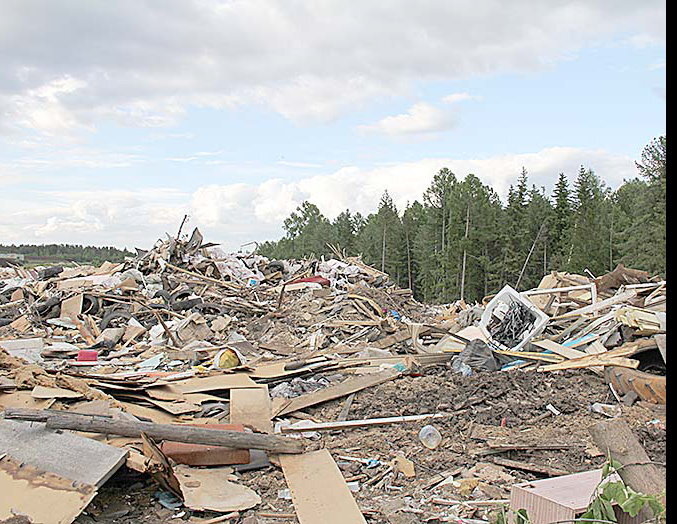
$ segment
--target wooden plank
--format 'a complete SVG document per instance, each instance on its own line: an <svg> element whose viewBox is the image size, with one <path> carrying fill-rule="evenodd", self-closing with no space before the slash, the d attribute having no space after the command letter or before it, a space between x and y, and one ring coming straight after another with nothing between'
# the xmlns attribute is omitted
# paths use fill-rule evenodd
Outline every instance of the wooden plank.
<svg viewBox="0 0 677 524"><path fill-rule="evenodd" d="M312 422L304 422L303 427L281 427L282 433L288 433L310 431L347 429L372 426L408 422L414 422L428 419L443 418L448 418L452 414L439 413L434 414L412 415L357 420L316 423Z"/></svg>
<svg viewBox="0 0 677 524"><path fill-rule="evenodd" d="M543 366L537 371L551 371L569 369L578 369L596 366L615 366L635 369L639 366L639 361L622 357L634 354L636 348L629 346L622 346L611 351L608 351L603 354L586 355L586 356L570 360L560 363Z"/></svg>
<svg viewBox="0 0 677 524"><path fill-rule="evenodd" d="M47 429L43 423L30 423L0 419L0 455L6 453L15 459L43 470L77 482L98 486L102 486L124 462L127 455L127 451L69 432L55 432Z"/></svg>
<svg viewBox="0 0 677 524"><path fill-rule="evenodd" d="M602 354L607 352L607 348L603 346L603 344L598 340L596 340L584 348L586 353L590 355L597 354ZM603 373L605 367L601 366L596 366L589 368L599 374Z"/></svg>
<svg viewBox="0 0 677 524"><path fill-rule="evenodd" d="M595 313L619 303L625 302L637 296L637 292L633 290L629 290L609 298L587 306L563 314L553 318L553 320L575 317Z"/></svg>
<svg viewBox="0 0 677 524"><path fill-rule="evenodd" d="M286 481L289 487L296 512L300 524L367 524L345 482L344 478L328 450L322 449L294 456L280 455L280 461Z"/></svg>
<svg viewBox="0 0 677 524"><path fill-rule="evenodd" d="M387 336L370 345L379 349L384 349L389 347L395 344L407 341L410 337L409 331L405 329L398 332L392 335Z"/></svg>
<svg viewBox="0 0 677 524"><path fill-rule="evenodd" d="M541 348L545 350L548 350L567 359L574 359L583 357L587 356L585 352L570 348L564 346L554 341L546 339L532 342L533 345Z"/></svg>
<svg viewBox="0 0 677 524"><path fill-rule="evenodd" d="M263 433L273 433L273 426L271 420L271 402L267 385L261 387L253 388L239 388L231 390L230 395L230 424L241 424Z"/></svg>
<svg viewBox="0 0 677 524"><path fill-rule="evenodd" d="M347 395L382 383L393 379L400 376L400 372L394 369L357 377L350 378L339 384L332 386L304 395L290 399L274 399L272 412L273 416L279 416L303 409L330 400L342 397Z"/></svg>
<svg viewBox="0 0 677 524"><path fill-rule="evenodd" d="M351 407L353 401L357 393L351 393L346 399L340 413L337 418L338 421L344 421L346 420Z"/></svg>
<svg viewBox="0 0 677 524"><path fill-rule="evenodd" d="M550 338L552 341L558 342L567 338L570 334L575 332L585 324L591 320L586 317L581 317L568 327L564 329L561 333ZM566 323L571 321L571 319L563 319L559 321L551 321L551 325L559 324L563 321Z"/></svg>

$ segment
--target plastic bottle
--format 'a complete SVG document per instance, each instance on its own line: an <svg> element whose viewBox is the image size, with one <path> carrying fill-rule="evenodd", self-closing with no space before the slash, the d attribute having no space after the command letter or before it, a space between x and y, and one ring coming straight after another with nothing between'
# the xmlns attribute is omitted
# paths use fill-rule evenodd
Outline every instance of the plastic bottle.
<svg viewBox="0 0 677 524"><path fill-rule="evenodd" d="M421 443L426 447L430 449L434 449L438 447L442 439L442 437L438 430L432 425L425 425L419 432L418 436Z"/></svg>
<svg viewBox="0 0 677 524"><path fill-rule="evenodd" d="M464 376L470 376L473 372L471 367L467 364L456 357L452 362L451 369L456 372L460 373Z"/></svg>

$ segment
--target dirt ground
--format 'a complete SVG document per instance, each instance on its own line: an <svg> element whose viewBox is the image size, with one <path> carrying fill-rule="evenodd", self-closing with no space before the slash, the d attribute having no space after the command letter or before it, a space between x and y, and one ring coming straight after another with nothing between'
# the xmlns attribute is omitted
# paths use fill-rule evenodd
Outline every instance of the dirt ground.
<svg viewBox="0 0 677 524"><path fill-rule="evenodd" d="M607 417L588 411L593 402L617 404L604 380L590 371L582 370L553 373L524 372L520 371L483 373L464 378L443 365L423 371L420 376L405 377L356 393L347 419L356 419L441 412L454 413L449 418L339 431L325 431L309 444L314 449L325 447L331 451L345 477L359 481L359 491L353 493L369 523L410 524L421 522L439 522L452 513L452 507L431 501L433 497L448 500L483 499L508 499L511 484L544 478L548 475L504 467L493 463L494 456L555 468L572 473L594 469L604 463L604 454L592 444L588 428ZM166 509L153 497L161 489L147 476L137 474L123 467L101 490L90 506L75 522L79 524L198 521L217 515L196 513L186 509ZM239 474L242 483L257 491L263 501L257 508L242 513L238 522L249 524L297 522L295 517L282 517L294 513L291 501L278 497L278 491L287 488L281 469L271 466ZM640 403L630 407L622 406L622 415L628 422L653 461L665 464L665 407ZM346 399L338 399L306 410L306 414L318 421L335 421ZM414 463L415 477L383 475L392 459L399 454ZM426 423L432 423L442 435L442 443L434 450L423 447L417 434ZM546 450L531 449L487 453L487 442L498 444L548 445L562 448ZM452 473L456 484L429 488L429 481L440 472ZM469 518L484 518L483 510L464 509L462 515ZM341 457L379 460L373 467ZM561 414L551 415L545 407L550 404ZM278 513L277 518L261 517L261 513Z"/></svg>

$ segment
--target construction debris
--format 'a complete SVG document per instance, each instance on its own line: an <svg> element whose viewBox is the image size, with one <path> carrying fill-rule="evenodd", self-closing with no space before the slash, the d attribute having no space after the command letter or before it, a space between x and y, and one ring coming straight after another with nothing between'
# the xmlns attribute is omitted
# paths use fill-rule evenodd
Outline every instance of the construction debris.
<svg viewBox="0 0 677 524"><path fill-rule="evenodd" d="M577 473L596 479L606 456L599 442L614 451L609 432L597 431L594 443L587 429L598 421L630 420L629 432L642 439L650 463L665 461L666 281L621 266L597 279L557 271L545 276L538 287L521 293L508 286L477 304L425 305L392 283L387 275L351 257L323 260L271 260L255 254L227 254L194 230L190 236L169 237L121 264L70 267L0 268L0 481L11 497L0 502L0 520L23 516L34 522L90 523L114 514L117 522L164 522L178 514L192 522L262 522L295 515L299 522L487 522L492 511L507 503L513 485L523 481L569 482L562 475ZM540 492L522 485L510 500L530 505ZM559 498L534 505L536 513ZM564 513L575 514L582 502Z"/></svg>

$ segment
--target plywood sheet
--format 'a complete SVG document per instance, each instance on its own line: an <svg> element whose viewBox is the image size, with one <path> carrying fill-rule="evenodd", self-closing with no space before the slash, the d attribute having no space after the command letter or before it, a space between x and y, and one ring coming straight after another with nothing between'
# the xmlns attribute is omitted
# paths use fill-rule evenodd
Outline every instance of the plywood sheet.
<svg viewBox="0 0 677 524"><path fill-rule="evenodd" d="M243 374L223 374L209 377L198 377L172 383L171 386L167 386L172 391L177 391L181 393L197 393L246 387L252 388L258 385L250 378Z"/></svg>
<svg viewBox="0 0 677 524"><path fill-rule="evenodd" d="M21 390L10 393L0 393L0 411L10 407L15 408L47 409L55 402L55 399L36 399L31 396L31 392L26 390Z"/></svg>
<svg viewBox="0 0 677 524"><path fill-rule="evenodd" d="M26 515L33 523L70 524L80 514L94 497L97 492L94 486L74 482L53 473L45 472L26 464L22 465L17 461L6 456L0 460L0 522L9 519L15 515Z"/></svg>
<svg viewBox="0 0 677 524"><path fill-rule="evenodd" d="M83 394L63 388L51 387L46 387L37 385L32 389L31 395L33 398L40 399L63 398L68 399L78 399L83 397Z"/></svg>
<svg viewBox="0 0 677 524"><path fill-rule="evenodd" d="M82 310L83 300L83 294L77 294L61 302L60 318L76 319L78 314L80 314Z"/></svg>
<svg viewBox="0 0 677 524"><path fill-rule="evenodd" d="M242 424L250 427L257 431L265 433L272 433L273 429L271 419L271 402L269 394L268 387L264 386L255 388L240 388L231 390L230 409L230 420L231 424Z"/></svg>
<svg viewBox="0 0 677 524"><path fill-rule="evenodd" d="M0 419L0 455L5 453L12 458L31 465L43 471L54 473L67 479L100 487L125 461L126 451L67 431L57 432L47 429L43 423L8 420Z"/></svg>
<svg viewBox="0 0 677 524"><path fill-rule="evenodd" d="M279 457L283 472L291 493L292 499L300 524L367 524L347 486L343 476L328 450L324 449L298 455L282 454Z"/></svg>

